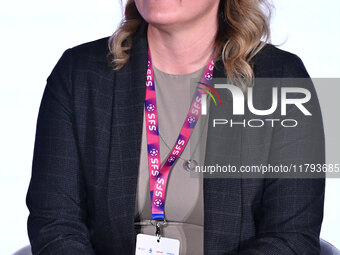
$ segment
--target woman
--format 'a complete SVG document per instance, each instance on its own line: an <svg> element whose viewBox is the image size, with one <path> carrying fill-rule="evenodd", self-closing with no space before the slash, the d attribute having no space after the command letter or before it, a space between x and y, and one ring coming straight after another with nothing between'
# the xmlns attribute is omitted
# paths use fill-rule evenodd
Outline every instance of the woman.
<svg viewBox="0 0 340 255"><path fill-rule="evenodd" d="M206 164L236 165L324 163L324 141L321 114L313 85L309 81L306 88L312 93L312 99L305 105L313 115L307 120L293 107L287 111L287 119L292 118L299 120L299 126L294 129L278 127L258 131L240 127L234 128L212 127L204 122L205 117L198 114L197 119L187 110L195 104L188 100L201 91L186 86L192 79L200 81L207 90L211 77L245 78L251 81L255 78L309 78L300 58L259 41L270 37L268 19L262 10L267 2L248 0L200 0L196 1L182 0L155 1L149 0L129 0L126 5L125 19L113 36L78 46L65 52L48 78L39 112L33 161L32 177L27 197L29 211L28 228L33 254L133 254L136 248L136 234L141 233L154 236L156 230L163 237L179 240L181 254L319 254L319 235L323 212L324 179L292 179L190 178L193 166ZM254 105L269 105L271 98L266 96L266 87L255 85L254 90L265 91L254 98ZM230 104L225 95L221 95L227 117ZM208 113L210 118L216 115L217 108L210 107ZM238 85L244 92L251 82L243 82ZM142 239L137 248L146 244ZM168 222L162 227L163 219ZM176 145L180 147L176 155Z"/></svg>

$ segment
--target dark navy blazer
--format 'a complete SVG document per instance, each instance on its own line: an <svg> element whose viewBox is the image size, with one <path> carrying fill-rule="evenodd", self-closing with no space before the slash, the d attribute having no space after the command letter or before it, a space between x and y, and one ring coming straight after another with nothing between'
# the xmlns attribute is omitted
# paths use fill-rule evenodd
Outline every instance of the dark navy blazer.
<svg viewBox="0 0 340 255"><path fill-rule="evenodd" d="M134 219L137 180L140 154L147 60L147 49L146 28L142 26L134 37L129 63L116 72L108 64L108 37L66 50L48 78L41 103L37 123L31 180L27 196L27 203L30 213L28 220L28 231L33 254L73 255L102 254L134 254L135 242ZM323 214L324 190L324 179L206 178L204 182L204 254L319 254L319 235ZM300 119L298 127L294 128L277 127L256 129L244 128L209 127L206 154L205 165L236 165L323 163L325 159L323 126L319 105L312 82L307 85L313 96L306 106L313 114L307 121L297 107L289 109L287 118ZM252 60L256 77L309 77L303 64L297 56L268 45ZM254 102L258 109L272 103L266 87L255 85L256 95ZM222 64L217 62L214 77L226 77ZM230 118L231 101L223 96L226 118ZM216 107L210 107L210 119L218 115Z"/></svg>

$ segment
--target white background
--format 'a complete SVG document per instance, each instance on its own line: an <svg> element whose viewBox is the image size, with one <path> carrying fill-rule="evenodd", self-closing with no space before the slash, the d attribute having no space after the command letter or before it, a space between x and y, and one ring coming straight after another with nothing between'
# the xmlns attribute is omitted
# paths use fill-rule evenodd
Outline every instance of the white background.
<svg viewBox="0 0 340 255"><path fill-rule="evenodd" d="M96 1L82 0L61 0L57 1L41 0L15 0L11 1L2 1L0 13L0 114L1 118L0 133L0 162L1 166L0 177L0 254L10 254L29 243L27 235L26 222L28 211L25 204L25 199L30 177L36 120L41 99L46 79L64 50L75 45L110 35L116 27L121 17L121 11L119 1L100 0ZM340 77L340 35L339 31L340 23L340 2L336 0L275 0L276 8L276 13L273 19L272 27L274 44L284 44L278 47L295 53L302 58L311 76L315 78L326 77ZM328 179L326 189L325 214L322 230L321 237L340 248L340 179ZM321 105L326 101L327 97L320 98Z"/></svg>

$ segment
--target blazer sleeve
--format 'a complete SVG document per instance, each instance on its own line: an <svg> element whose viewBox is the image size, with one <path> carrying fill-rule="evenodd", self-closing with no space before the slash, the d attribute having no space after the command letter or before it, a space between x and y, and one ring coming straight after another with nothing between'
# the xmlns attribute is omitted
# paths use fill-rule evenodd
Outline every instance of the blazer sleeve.
<svg viewBox="0 0 340 255"><path fill-rule="evenodd" d="M40 106L37 122L32 167L32 175L26 199L27 205L30 213L28 219L28 232L33 254L65 255L69 254L76 255L86 255L95 254L91 245L89 231L87 225L86 194L82 177L81 166L78 153L73 115L72 84L72 50L65 51L48 78Z"/></svg>
<svg viewBox="0 0 340 255"><path fill-rule="evenodd" d="M256 237L241 244L239 254L245 255L250 254L282 254L286 255L295 254L320 254L319 237L323 215L324 195L325 182L323 173L319 178L265 179L261 210L256 214L255 218L257 229ZM287 108L287 115L284 119L295 119L299 122L296 128L275 127L273 134L269 161L270 165L298 165L307 163L312 164L325 164L325 147L323 126L321 113L316 93L312 82L301 60L296 55L289 55L285 62L283 69L283 77L308 78L301 80L291 80L290 86L295 86L296 81L311 92L311 100L304 105L313 115L306 118L296 106Z"/></svg>

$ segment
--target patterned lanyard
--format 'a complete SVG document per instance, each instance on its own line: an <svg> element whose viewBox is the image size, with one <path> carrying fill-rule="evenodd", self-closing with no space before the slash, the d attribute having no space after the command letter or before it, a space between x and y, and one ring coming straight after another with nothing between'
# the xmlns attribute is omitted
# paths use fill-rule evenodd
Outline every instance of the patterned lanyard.
<svg viewBox="0 0 340 255"><path fill-rule="evenodd" d="M196 125L201 114L201 99L203 94L206 94L210 87L203 84L207 84L211 86L213 74L214 63L211 57L203 75L200 84L196 90L195 95L188 113L175 144L163 166L161 166L160 152L158 119L157 110L155 85L150 50L148 52L148 64L146 82L145 105L145 116L147 137L148 162L150 186L150 193L152 213L152 220L165 220L164 215L164 211L166 188L168 177L172 167L175 163L185 148Z"/></svg>

